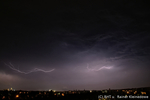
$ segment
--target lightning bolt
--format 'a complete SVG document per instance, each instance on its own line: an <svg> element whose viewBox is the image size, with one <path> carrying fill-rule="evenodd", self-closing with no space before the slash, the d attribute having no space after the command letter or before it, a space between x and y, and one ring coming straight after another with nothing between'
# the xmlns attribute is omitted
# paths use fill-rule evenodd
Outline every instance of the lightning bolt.
<svg viewBox="0 0 150 100"><path fill-rule="evenodd" d="M91 71L99 71L105 69L111 69L113 67L108 67L104 66L97 69L93 68L94 69L90 68L89 69L89 64L87 64L87 69Z"/></svg>
<svg viewBox="0 0 150 100"><path fill-rule="evenodd" d="M19 70L20 69L16 69L13 65L14 64L8 63L10 64L3 63L11 69L20 73L27 74L34 72L36 72L40 71L46 73L54 71L56 69L52 69L47 71L37 68L34 68L34 69L28 72L24 72Z"/></svg>

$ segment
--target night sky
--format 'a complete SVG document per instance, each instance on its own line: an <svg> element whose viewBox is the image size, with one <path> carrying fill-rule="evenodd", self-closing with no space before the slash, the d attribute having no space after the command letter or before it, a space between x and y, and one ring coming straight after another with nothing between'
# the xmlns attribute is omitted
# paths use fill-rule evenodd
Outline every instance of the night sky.
<svg viewBox="0 0 150 100"><path fill-rule="evenodd" d="M125 1L121 0L115 1L90 1L64 0L52 2L22 2L0 0L0 5L0 80L0 89L13 88L17 90L46 90L50 89L57 90L87 90L116 89L124 88L145 87L150 86L150 21L150 7L146 0L138 2L137 0L131 1Z"/></svg>

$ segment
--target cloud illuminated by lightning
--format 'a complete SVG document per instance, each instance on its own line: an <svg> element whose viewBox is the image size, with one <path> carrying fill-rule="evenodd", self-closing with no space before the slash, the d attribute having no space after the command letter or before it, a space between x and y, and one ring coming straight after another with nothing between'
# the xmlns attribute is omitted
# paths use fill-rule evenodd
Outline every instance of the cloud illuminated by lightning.
<svg viewBox="0 0 150 100"><path fill-rule="evenodd" d="M11 63L7 64L5 62L6 67L7 66L13 70L14 70L20 73L27 74L34 72L36 72L40 71L46 73L54 71L56 69L52 69L47 71L37 68L34 68L34 69L28 72L26 72L20 71L20 70L15 68Z"/></svg>
<svg viewBox="0 0 150 100"><path fill-rule="evenodd" d="M87 69L91 71L99 71L105 69L111 69L113 67L108 67L104 66L99 68L89 68L89 64L87 64Z"/></svg>

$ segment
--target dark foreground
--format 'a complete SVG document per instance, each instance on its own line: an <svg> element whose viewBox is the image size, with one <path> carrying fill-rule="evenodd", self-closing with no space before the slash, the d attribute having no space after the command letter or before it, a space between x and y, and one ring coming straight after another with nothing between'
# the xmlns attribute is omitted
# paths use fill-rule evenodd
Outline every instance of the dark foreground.
<svg viewBox="0 0 150 100"><path fill-rule="evenodd" d="M82 90L66 91L33 91L24 91L18 90L20 91L1 90L0 93L0 100L150 100L150 87L145 87L147 88L138 88L126 89L110 90L112 89L106 90L102 90L96 91L97 90L90 91L86 90L80 91Z"/></svg>

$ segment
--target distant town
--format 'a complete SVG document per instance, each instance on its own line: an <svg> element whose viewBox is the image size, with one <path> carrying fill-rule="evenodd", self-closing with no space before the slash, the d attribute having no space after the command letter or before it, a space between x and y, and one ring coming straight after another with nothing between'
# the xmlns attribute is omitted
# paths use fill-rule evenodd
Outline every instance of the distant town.
<svg viewBox="0 0 150 100"><path fill-rule="evenodd" d="M5 100L136 100L140 99L145 100L149 100L150 98L150 87L144 87L140 88L136 88L118 89L114 89L96 90L80 90L58 91L49 89L48 91L32 91L16 90L12 88L8 89L0 90L0 99Z"/></svg>

